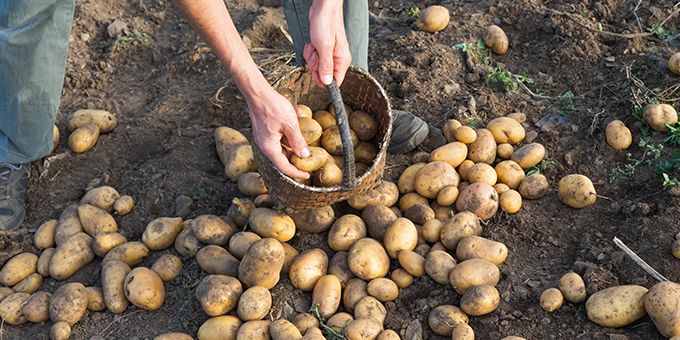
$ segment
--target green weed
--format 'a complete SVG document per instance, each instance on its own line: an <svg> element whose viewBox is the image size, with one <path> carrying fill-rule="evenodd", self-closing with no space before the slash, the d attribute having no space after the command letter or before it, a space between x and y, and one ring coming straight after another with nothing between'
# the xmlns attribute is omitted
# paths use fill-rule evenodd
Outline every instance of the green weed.
<svg viewBox="0 0 680 340"><path fill-rule="evenodd" d="M346 339L342 333L337 331L333 328L327 325L324 319L320 316L319 311L319 304L316 304L311 307L309 311L319 322L320 328L322 332L326 335L326 339L335 340L344 340Z"/></svg>
<svg viewBox="0 0 680 340"><path fill-rule="evenodd" d="M481 118L474 116L476 117L470 117L466 118L465 123L465 125L472 127L474 129L476 129L482 126L483 123Z"/></svg>
<svg viewBox="0 0 680 340"><path fill-rule="evenodd" d="M419 7L415 6L408 8L407 15L408 15L406 21L407 24L412 24L416 21L419 16L421 11L420 11Z"/></svg>
<svg viewBox="0 0 680 340"><path fill-rule="evenodd" d="M677 178L676 177L670 178L668 174L667 173L663 173L663 180L664 178L663 184L663 188L667 189L672 187L680 185L680 180Z"/></svg>
<svg viewBox="0 0 680 340"><path fill-rule="evenodd" d="M552 158L546 158L540 162L536 165L528 168L525 171L526 176L528 176L543 171L548 168L546 167L552 166L556 164L555 160Z"/></svg>
<svg viewBox="0 0 680 340"><path fill-rule="evenodd" d="M137 31L133 31L131 35L125 36L119 36L116 40L114 44L120 46L128 46L132 45L137 42L144 46L148 46L150 42L150 38L149 34Z"/></svg>
<svg viewBox="0 0 680 340"><path fill-rule="evenodd" d="M676 146L680 146L680 123L677 123L673 126L669 125L665 125L668 130L668 134L665 140L665 144Z"/></svg>
<svg viewBox="0 0 680 340"><path fill-rule="evenodd" d="M654 26L656 27L648 28L647 30L652 33L659 39L664 41L669 39L672 35L672 33L661 26Z"/></svg>

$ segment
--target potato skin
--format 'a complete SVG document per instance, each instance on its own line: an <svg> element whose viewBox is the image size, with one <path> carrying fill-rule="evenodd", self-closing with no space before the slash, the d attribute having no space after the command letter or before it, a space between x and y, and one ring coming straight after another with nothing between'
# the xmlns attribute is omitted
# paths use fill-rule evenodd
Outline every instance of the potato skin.
<svg viewBox="0 0 680 340"><path fill-rule="evenodd" d="M285 253L283 247L280 242L272 238L265 238L253 243L239 265L238 278L245 287L250 287L258 285L270 289L274 287L279 280L281 270L285 260Z"/></svg>
<svg viewBox="0 0 680 340"><path fill-rule="evenodd" d="M83 153L91 149L96 143L99 137L100 129L96 125L92 124L88 124L81 127L72 132L68 139L69 148L76 153Z"/></svg>
<svg viewBox="0 0 680 340"><path fill-rule="evenodd" d="M71 327L68 323L61 321L53 324L50 329L50 339L55 340L68 340L71 336L72 332Z"/></svg>
<svg viewBox="0 0 680 340"><path fill-rule="evenodd" d="M497 157L503 160L509 160L511 157L514 151L514 149L511 144L507 143L501 143L503 144L498 144L496 154L497 152Z"/></svg>
<svg viewBox="0 0 680 340"><path fill-rule="evenodd" d="M466 314L458 307L451 305L441 305L434 308L430 313L428 317L428 324L433 332L441 336L451 336L454 327L458 324L467 324L469 320Z"/></svg>
<svg viewBox="0 0 680 340"><path fill-rule="evenodd" d="M361 163L368 164L372 164L377 156L378 151L377 147L373 144L366 142L359 142L355 147L355 157L356 161Z"/></svg>
<svg viewBox="0 0 680 340"><path fill-rule="evenodd" d="M448 252L441 250L432 250L427 255L425 261L425 270L429 277L439 284L449 284L449 276L451 271L456 265L456 261Z"/></svg>
<svg viewBox="0 0 680 340"><path fill-rule="evenodd" d="M378 335L382 332L383 328L381 324L377 320L368 318L370 319L357 319L348 323L344 330L344 334L347 339L367 340L372 339L376 339Z"/></svg>
<svg viewBox="0 0 680 340"><path fill-rule="evenodd" d="M414 279L414 277L405 270L401 268L398 268L392 272L390 276L391 280L395 282L398 287L403 289L408 287L413 283Z"/></svg>
<svg viewBox="0 0 680 340"><path fill-rule="evenodd" d="M135 202L134 198L128 195L123 195L116 200L113 205L113 209L118 215L123 216L127 215L133 210Z"/></svg>
<svg viewBox="0 0 680 340"><path fill-rule="evenodd" d="M226 250L224 248L214 245L208 245L199 250L196 255L196 259L200 266L206 273L211 274L227 275L234 277L238 276L239 261Z"/></svg>
<svg viewBox="0 0 680 340"><path fill-rule="evenodd" d="M81 232L72 236L61 245L57 247L53 255L50 260L49 267L50 276L57 280L64 280L70 277L81 268L93 260L95 255L91 248L92 238L87 234Z"/></svg>
<svg viewBox="0 0 680 340"><path fill-rule="evenodd" d="M493 164L496 158L496 152L497 146L493 134L487 129L477 129L476 131L477 137L475 141L468 145L469 152L468 155L468 159L475 163L482 163Z"/></svg>
<svg viewBox="0 0 680 340"><path fill-rule="evenodd" d="M341 251L335 253L332 257L330 261L327 273L336 276L340 281L343 288L347 282L351 279L355 277L351 271L349 267L348 258L348 252Z"/></svg>
<svg viewBox="0 0 680 340"><path fill-rule="evenodd" d="M379 239L383 239L387 228L398 218L390 208L383 205L369 205L362 212L361 220L365 221L367 232L372 238Z"/></svg>
<svg viewBox="0 0 680 340"><path fill-rule="evenodd" d="M4 322L11 325L19 325L23 324L27 322L27 320L23 313L22 308L23 304L30 298L30 294L24 293L14 293L9 295L0 301L0 319Z"/></svg>
<svg viewBox="0 0 680 340"><path fill-rule="evenodd" d="M329 153L323 148L319 147L309 146L310 156L305 158L300 157L296 155L291 156L290 160L293 165L297 168L302 171L310 172L318 170L326 164L330 157Z"/></svg>
<svg viewBox="0 0 680 340"><path fill-rule="evenodd" d="M114 188L110 186L99 186L88 191L81 199L80 204L88 204L97 207L110 213L113 211L113 206L116 200L120 198L119 192Z"/></svg>
<svg viewBox="0 0 680 340"><path fill-rule="evenodd" d="M61 245L69 238L75 234L84 231L78 215L78 205L73 204L69 206L63 210L59 218L57 227L55 233L55 242L57 246Z"/></svg>
<svg viewBox="0 0 680 340"><path fill-rule="evenodd" d="M398 201L399 195L399 191L396 184L388 181L384 181L373 189L367 192L355 195L349 198L347 201L354 209L361 210L370 205L384 205L389 207L394 205Z"/></svg>
<svg viewBox="0 0 680 340"><path fill-rule="evenodd" d="M626 326L636 321L646 315L644 297L648 290L644 287L635 285L624 285L609 288L599 291L590 296L586 303L586 310L588 318L595 323L601 326L611 328L617 328Z"/></svg>
<svg viewBox="0 0 680 340"><path fill-rule="evenodd" d="M142 240L149 250L160 250L165 249L173 245L178 234L182 231L183 227L182 218L176 217L178 218L161 217L150 222L147 226L142 236Z"/></svg>
<svg viewBox="0 0 680 340"><path fill-rule="evenodd" d="M371 115L365 112L357 110L352 113L349 118L349 125L351 129L356 133L359 140L364 141L368 141L372 140L375 136L377 132L378 128L378 123L376 119Z"/></svg>
<svg viewBox="0 0 680 340"><path fill-rule="evenodd" d="M446 139L449 143L454 142L458 139L455 138L455 132L458 128L462 126L462 125L459 120L453 119L448 119L450 120L446 121L442 127L442 132Z"/></svg>
<svg viewBox="0 0 680 340"><path fill-rule="evenodd" d="M285 340L292 339L290 340L302 339L302 335L298 329L290 322L284 319L280 319L275 321L271 322L270 327L270 335L273 340Z"/></svg>
<svg viewBox="0 0 680 340"><path fill-rule="evenodd" d="M43 282L43 277L38 273L33 273L18 283L12 288L15 292L19 292L31 294L35 293L39 289Z"/></svg>
<svg viewBox="0 0 680 340"><path fill-rule="evenodd" d="M525 178L525 173L523 169L519 164L514 161L510 160L506 160L501 162L496 165L495 170L497 174L498 178L498 182L504 183L511 189L517 189L520 185L521 181Z"/></svg>
<svg viewBox="0 0 680 340"><path fill-rule="evenodd" d="M493 119L487 123L486 127L492 134L497 144L502 144L506 143L511 144L517 144L525 139L525 129L519 122L514 119L507 117L499 117L494 119Z"/></svg>
<svg viewBox="0 0 680 340"><path fill-rule="evenodd" d="M374 240L369 238L365 238L357 241L350 249L348 259L350 268L356 276L364 280L371 280L378 277L384 277L387 273L389 269L389 257L385 249L381 244Z"/></svg>
<svg viewBox="0 0 680 340"><path fill-rule="evenodd" d="M253 286L245 291L240 297L237 306L237 314L240 319L245 321L260 320L264 318L270 310L272 303L272 298L268 289L260 286Z"/></svg>
<svg viewBox="0 0 680 340"><path fill-rule="evenodd" d="M217 316L225 314L236 308L243 291L241 283L235 278L223 275L208 275L200 282L196 289L196 297L200 302L204 312L210 316Z"/></svg>
<svg viewBox="0 0 680 340"><path fill-rule="evenodd" d="M445 7L437 5L433 5L428 7L421 11L415 24L416 28L422 31L433 33L438 32L444 29L448 26L450 19L450 15L448 9Z"/></svg>
<svg viewBox="0 0 680 340"><path fill-rule="evenodd" d="M0 285L7 286L13 286L36 271L38 256L27 252L16 255L8 260L4 265L0 271Z"/></svg>
<svg viewBox="0 0 680 340"><path fill-rule="evenodd" d="M474 316L480 316L488 314L496 310L500 302L500 295L497 289L493 285L483 284L468 289L461 299L460 303L460 307L467 315Z"/></svg>
<svg viewBox="0 0 680 340"><path fill-rule="evenodd" d="M538 143L531 143L523 146L515 151L510 159L518 164L519 164L522 169L526 169L536 165L541 162L544 158L546 153L545 148L542 144Z"/></svg>
<svg viewBox="0 0 680 340"><path fill-rule="evenodd" d="M199 340L236 340L238 330L242 323L237 317L229 315L224 315L222 316L214 317L207 320L200 326L197 336Z"/></svg>
<svg viewBox="0 0 680 340"><path fill-rule="evenodd" d="M455 251L458 244L465 237L481 234L482 228L478 217L474 213L467 211L458 213L444 223L441 228L440 240L447 250Z"/></svg>
<svg viewBox="0 0 680 340"><path fill-rule="evenodd" d="M426 163L415 163L406 168L401 174L398 180L397 185L400 193L405 194L415 191L415 175L420 169L426 165Z"/></svg>
<svg viewBox="0 0 680 340"><path fill-rule="evenodd" d="M325 129L321 138L321 144L323 148L333 155L343 155L342 144L339 129L337 126L335 126ZM350 129L352 145L357 145L358 141L358 138L355 132Z"/></svg>
<svg viewBox="0 0 680 340"><path fill-rule="evenodd" d="M366 237L367 232L365 223L360 217L352 214L348 214L340 217L333 224L328 235L328 246L335 251L347 251L358 240Z"/></svg>
<svg viewBox="0 0 680 340"><path fill-rule="evenodd" d="M174 255L170 254L166 254L161 257L155 261L151 268L163 281L171 281L181 274L182 269L183 265L181 259Z"/></svg>
<svg viewBox="0 0 680 340"><path fill-rule="evenodd" d="M563 295L566 300L573 303L579 303L585 301L587 294L585 284L580 276L573 272L571 272L564 275L560 278L559 284L559 288Z"/></svg>
<svg viewBox="0 0 680 340"><path fill-rule="evenodd" d="M228 221L212 214L207 214L199 216L193 220L191 226L194 236L202 243L222 246L226 245L230 238L236 231L236 227L233 221Z"/></svg>
<svg viewBox="0 0 680 340"><path fill-rule="evenodd" d="M257 205L251 200L247 198L235 198L231 200L232 204L228 209L227 214L228 219L229 219L238 226L241 227L245 226L248 222L250 215Z"/></svg>
<svg viewBox="0 0 680 340"><path fill-rule="evenodd" d="M643 114L643 118L652 130L660 132L668 132L666 125L675 125L678 121L678 116L676 111L671 105L665 104L648 104L644 109Z"/></svg>
<svg viewBox="0 0 680 340"><path fill-rule="evenodd" d="M25 318L30 322L37 323L49 320L49 307L50 303L51 295L50 293L41 291L34 294L30 296L22 308L22 312Z"/></svg>
<svg viewBox="0 0 680 340"><path fill-rule="evenodd" d="M518 191L523 198L531 200L543 198L548 193L549 189L549 184L547 178L542 174L538 173L534 173L524 178L520 183Z"/></svg>
<svg viewBox="0 0 680 340"><path fill-rule="evenodd" d="M498 177L495 169L488 164L484 163L477 163L470 168L468 174L468 181L471 183L475 183L479 182L486 183L490 185L496 184Z"/></svg>
<svg viewBox="0 0 680 340"><path fill-rule="evenodd" d="M44 250L43 251L38 260L36 268L37 273L38 273L44 277L49 277L49 263L56 250L56 248L48 248Z"/></svg>
<svg viewBox="0 0 680 340"><path fill-rule="evenodd" d="M445 162L450 164L454 168L461 164L465 160L468 153L468 147L464 143L458 142L453 142L444 145L438 148L431 152L431 162Z"/></svg>
<svg viewBox="0 0 680 340"><path fill-rule="evenodd" d="M484 284L495 286L498 282L500 278L500 272L497 266L487 260L481 259L469 259L471 260L462 261L453 268L449 274L449 281L458 294L464 294L472 287Z"/></svg>
<svg viewBox="0 0 680 340"><path fill-rule="evenodd" d="M367 287L367 283L361 279L357 278L353 278L347 282L343 291L343 295L342 300L344 308L349 312L353 313L356 303L364 297L368 296Z"/></svg>
<svg viewBox="0 0 680 340"><path fill-rule="evenodd" d="M91 109L81 109L71 113L67 119L67 127L70 132L89 124L92 124L98 127L101 133L107 133L113 130L117 125L117 119L115 115L105 110Z"/></svg>
<svg viewBox="0 0 680 340"><path fill-rule="evenodd" d="M554 312L559 309L562 305L564 300L562 292L556 288L549 288L542 293L540 297L540 305L543 310L550 313Z"/></svg>
<svg viewBox="0 0 680 340"><path fill-rule="evenodd" d="M401 250L398 255L399 265L411 275L418 277L425 275L425 258L418 254L413 251L405 250Z"/></svg>
<svg viewBox="0 0 680 340"><path fill-rule="evenodd" d="M163 283L160 277L153 271L144 267L137 267L128 273L125 279L124 286L125 295L128 300L136 306L143 309L152 311L160 308L165 299L165 291Z"/></svg>
<svg viewBox="0 0 680 340"><path fill-rule="evenodd" d="M672 282L659 282L650 289L644 299L645 309L661 334L667 337L674 337L680 335L680 317L677 312L677 308L680 304L680 284Z"/></svg>
<svg viewBox="0 0 680 340"><path fill-rule="evenodd" d="M106 305L104 299L103 291L101 287L96 287L92 286L90 287L86 287L86 291L88 302L87 309L90 311L102 311L106 309Z"/></svg>
<svg viewBox="0 0 680 340"><path fill-rule="evenodd" d="M73 325L81 319L87 308L88 303L86 290L85 286L80 283L67 283L56 290L51 297L49 309L49 315L52 322L57 322L62 321L66 322L70 325Z"/></svg>
<svg viewBox="0 0 680 340"><path fill-rule="evenodd" d="M470 236L461 240L458 244L456 250L456 258L460 261L464 261L469 259L478 258L484 259L496 265L499 265L503 263L507 257L508 253L507 247L502 243L477 236Z"/></svg>
<svg viewBox="0 0 680 340"><path fill-rule="evenodd" d="M563 177L560 181L558 187L558 197L562 203L573 208L584 208L595 203L597 196L594 186L588 177L577 174L573 174Z"/></svg>
<svg viewBox="0 0 680 340"><path fill-rule="evenodd" d="M324 251L320 249L311 249L302 253L292 260L288 273L291 284L296 288L306 291L312 291L317 281L327 273L329 259Z"/></svg>
<svg viewBox="0 0 680 340"><path fill-rule="evenodd" d="M631 131L627 128L623 122L619 120L614 120L607 124L605 131L606 139L607 143L615 150L623 150L629 148L633 140Z"/></svg>
<svg viewBox="0 0 680 340"><path fill-rule="evenodd" d="M110 260L102 264L102 289L104 296L104 302L109 311L115 314L120 314L126 310L129 302L125 295L125 279L127 275L131 270L128 264L118 260Z"/></svg>
<svg viewBox="0 0 680 340"><path fill-rule="evenodd" d="M512 190L508 190L500 195L499 200L499 204L502 210L510 214L514 214L518 212L521 208L522 204L522 197L518 191Z"/></svg>
<svg viewBox="0 0 680 340"><path fill-rule="evenodd" d="M495 25L489 25L484 33L483 40L485 45L489 47L495 54L502 55L506 54L508 49L509 44L507 36L503 30L499 27Z"/></svg>
<svg viewBox="0 0 680 340"><path fill-rule="evenodd" d="M386 231L383 244L388 254L391 258L397 259L400 251L405 250L412 251L416 247L418 240L418 232L413 222L405 218L397 218Z"/></svg>
<svg viewBox="0 0 680 340"><path fill-rule="evenodd" d="M50 248L55 246L55 237L56 229L58 224L58 220L53 219L45 222L35 231L33 241L34 239L34 246L39 249L45 249Z"/></svg>
<svg viewBox="0 0 680 340"><path fill-rule="evenodd" d="M106 211L95 206L87 204L81 204L78 208L78 214L83 228L87 233L93 237L102 232L116 232L118 229L117 223L113 217Z"/></svg>
<svg viewBox="0 0 680 340"><path fill-rule="evenodd" d="M239 176L237 183L240 192L246 195L255 197L262 194L266 194L268 191L261 176L258 172L249 172Z"/></svg>
<svg viewBox="0 0 680 340"><path fill-rule="evenodd" d="M337 122L335 116L329 112L324 110L320 110L313 113L313 119L317 121L319 123L323 130L325 130L331 127L336 126L337 126Z"/></svg>
<svg viewBox="0 0 680 340"><path fill-rule="evenodd" d="M389 279L385 278L377 278L370 281L367 286L367 291L370 296L372 296L382 302L394 301L398 297L399 293L399 288L395 282Z"/></svg>
<svg viewBox="0 0 680 340"><path fill-rule="evenodd" d="M456 202L456 211L469 211L474 213L478 217L483 220L488 220L494 216L499 206L499 199L498 194L492 186L486 183L479 182L473 183L463 189L462 189Z"/></svg>
<svg viewBox="0 0 680 340"><path fill-rule="evenodd" d="M106 262L112 260L119 260L129 265L135 265L139 263L149 254L149 250L143 243L135 241L131 241L122 244L112 249L107 253L102 262Z"/></svg>
<svg viewBox="0 0 680 340"><path fill-rule="evenodd" d="M415 189L421 196L432 199L436 198L440 190L448 186L458 186L460 181L460 177L453 167L449 163L443 162L432 162L421 168L415 175Z"/></svg>
<svg viewBox="0 0 680 340"><path fill-rule="evenodd" d="M324 275L317 280L314 286L312 296L312 306L319 305L318 311L321 316L326 319L333 315L337 310L342 299L342 289L340 280L334 275Z"/></svg>
<svg viewBox="0 0 680 340"><path fill-rule="evenodd" d="M242 324L237 333L236 339L244 339L261 340L265 340L270 339L270 321L266 320L257 320L255 321L249 321Z"/></svg>
<svg viewBox="0 0 680 340"><path fill-rule="evenodd" d="M680 52L676 52L669 58L668 63L668 67L670 71L676 75L680 75Z"/></svg>
<svg viewBox="0 0 680 340"><path fill-rule="evenodd" d="M354 311L354 315L356 320L365 319L373 319L378 321L381 325L384 324L387 314L387 312L384 306L380 301L375 298L371 296L365 296L356 303Z"/></svg>
<svg viewBox="0 0 680 340"><path fill-rule="evenodd" d="M249 220L249 224L253 231L262 237L266 238L268 237L273 238L281 242L285 242L291 239L295 234L295 225L292 218L287 215L268 208L255 208L251 214Z"/></svg>
<svg viewBox="0 0 680 340"><path fill-rule="evenodd" d="M127 242L127 239L122 235L116 232L103 232L97 234L94 238L92 242L92 248L95 254L100 257L104 257L110 250L118 246Z"/></svg>
<svg viewBox="0 0 680 340"><path fill-rule="evenodd" d="M331 226L335 218L335 212L331 206L326 206L326 207L311 209L298 213L291 214L291 216L297 229L311 233L321 233L327 231Z"/></svg>
<svg viewBox="0 0 680 340"><path fill-rule="evenodd" d="M473 143L476 139L477 136L475 131L472 127L466 126L460 126L460 127L456 129L454 133L455 135L455 139L460 142L465 144L469 144Z"/></svg>
<svg viewBox="0 0 680 340"><path fill-rule="evenodd" d="M180 232L180 233L175 240L175 248L178 253L183 256L187 256L192 257L196 255L198 251L201 247L201 243L195 236L192 229L190 227Z"/></svg>

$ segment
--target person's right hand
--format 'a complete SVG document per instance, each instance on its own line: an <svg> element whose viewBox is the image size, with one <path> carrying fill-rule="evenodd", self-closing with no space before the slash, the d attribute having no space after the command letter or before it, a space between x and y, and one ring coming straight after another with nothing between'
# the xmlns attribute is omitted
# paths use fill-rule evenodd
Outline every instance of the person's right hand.
<svg viewBox="0 0 680 340"><path fill-rule="evenodd" d="M271 87L257 94L255 98L248 100L249 112L252 124L253 136L259 148L272 162L276 168L284 174L294 178L305 179L309 178L309 174L298 169L289 162L280 141L286 136L288 144L294 153L301 157L309 157L310 151L301 133L296 112L292 104L284 97Z"/></svg>

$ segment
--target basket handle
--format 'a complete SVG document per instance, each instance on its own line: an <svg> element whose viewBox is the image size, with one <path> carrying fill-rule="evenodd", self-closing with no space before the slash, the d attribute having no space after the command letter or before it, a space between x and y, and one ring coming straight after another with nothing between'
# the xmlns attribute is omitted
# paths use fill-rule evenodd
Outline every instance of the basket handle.
<svg viewBox="0 0 680 340"><path fill-rule="evenodd" d="M343 180L342 184L343 190L350 190L356 186L354 145L352 141L351 136L347 113L345 109L340 90L335 80L334 80L327 86L330 96L332 105L334 109L337 122L343 147L344 164L343 165Z"/></svg>

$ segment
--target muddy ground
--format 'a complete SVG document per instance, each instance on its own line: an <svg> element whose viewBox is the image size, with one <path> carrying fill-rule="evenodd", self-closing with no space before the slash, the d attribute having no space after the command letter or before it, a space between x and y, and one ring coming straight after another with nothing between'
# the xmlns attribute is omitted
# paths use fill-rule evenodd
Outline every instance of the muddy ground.
<svg viewBox="0 0 680 340"><path fill-rule="evenodd" d="M571 270L583 274L590 292L613 285L635 283L650 287L655 281L615 248L612 240L616 235L672 281L680 281L680 262L669 254L673 237L680 229L680 198L662 187L662 177L653 164L640 166L633 176L608 181L613 169L627 162L626 152L614 152L604 141L603 128L610 119L622 119L633 129L637 146L641 126L631 114L635 105L652 100L673 100L680 97L679 78L666 71L665 61L678 47L678 41L663 34L632 37L600 33L598 29L623 35L641 33L661 22L673 11L672 1L641 1L637 11L632 12L638 1L542 1L538 0L448 1L441 3L451 11L452 23L445 31L435 34L413 31L408 22L408 8L439 2L370 0L370 10L380 18L371 25L370 71L386 89L394 107L412 111L437 127L449 118L485 120L515 112L525 112L533 139L544 144L553 163L543 171L554 190L544 199L526 202L517 215L499 214L484 227L484 236L506 243L511 252L498 287L503 300L497 312L470 320L478 339L497 339L512 334L531 339L662 339L648 316L623 329L605 329L588 321L583 304L566 304L554 314L543 313L537 302L540 292L555 285L561 275ZM94 149L82 155L69 152L64 135L48 166L38 161L32 168L26 225L18 232L0 236L0 263L19 251L32 251L31 232L81 197L92 180L108 184L135 198L138 204L132 214L117 219L127 239L138 239L149 220L175 214L175 198L182 193L194 199L188 218L206 213L224 214L238 190L225 177L214 147L212 132L216 126L248 127L246 107L220 64L181 17L171 2L158 0L120 1L78 0L58 125L65 135L65 117L71 112L84 107L109 109L121 119L118 129L101 137ZM165 332L178 331L194 334L206 317L192 293L204 274L193 259L186 258L184 274L166 285L167 298L162 308L152 313L131 307L123 314L91 313L73 327L73 338L148 339ZM254 56L272 82L291 67L290 45L279 27L286 27L280 7L262 7L254 0L227 1L238 27L255 51ZM568 100L541 99L520 88L512 93L495 83L486 83L486 73L474 73L454 44L476 41L488 24L498 23L510 36L510 53L492 58L509 71L533 78L532 92L556 98L570 91L576 98ZM423 338L437 339L425 322L430 309L440 304L457 304L460 298L449 286L439 286L428 278L420 278L389 304L386 326L404 335L407 328L421 325ZM560 204L554 191L561 176L576 172L590 176L601 196L594 206L576 211ZM274 291L273 315L290 316L309 299L284 280ZM49 323L18 326L4 325L1 339L48 339ZM100 286L98 259L69 280ZM290 242L300 250L323 242L325 235L300 234ZM387 177L393 177L408 164L407 157L391 157ZM127 24L127 34L111 39L106 28L117 19ZM678 15L662 26L671 36L680 33ZM535 125L548 114L561 116L562 124ZM47 279L41 289L53 292L62 282ZM174 249L154 253L141 264L146 266ZM634 145L631 157L641 157L642 149ZM666 146L662 159L678 149ZM633 84L632 74L646 87ZM668 174L680 178L678 168ZM654 136L657 143L663 142L663 136Z"/></svg>

